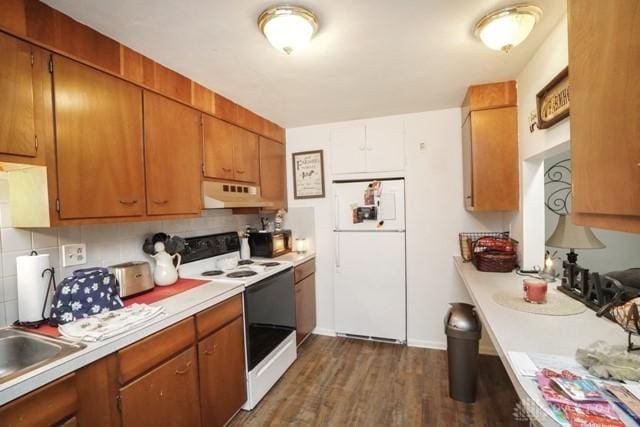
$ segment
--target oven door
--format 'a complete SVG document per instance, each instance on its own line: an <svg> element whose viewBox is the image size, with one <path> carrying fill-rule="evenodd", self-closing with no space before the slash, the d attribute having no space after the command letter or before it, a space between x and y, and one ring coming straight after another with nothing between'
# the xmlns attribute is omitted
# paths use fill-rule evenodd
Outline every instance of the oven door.
<svg viewBox="0 0 640 427"><path fill-rule="evenodd" d="M249 372L294 331L296 323L295 310L295 296L293 274L293 269L289 269L269 277L246 288L244 298L248 361Z"/></svg>

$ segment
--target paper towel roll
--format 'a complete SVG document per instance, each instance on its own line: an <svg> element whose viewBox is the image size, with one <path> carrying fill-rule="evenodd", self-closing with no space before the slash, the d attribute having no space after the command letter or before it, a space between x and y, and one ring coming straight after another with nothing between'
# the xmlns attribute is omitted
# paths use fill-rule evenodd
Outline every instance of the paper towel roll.
<svg viewBox="0 0 640 427"><path fill-rule="evenodd" d="M42 275L43 271L51 267L49 254L40 254L42 255L24 256L20 256L16 257L17 269L18 313L19 322L33 322L42 320L42 314L43 306L47 297L47 287L50 276L49 274ZM48 316L48 307L45 311L45 316Z"/></svg>

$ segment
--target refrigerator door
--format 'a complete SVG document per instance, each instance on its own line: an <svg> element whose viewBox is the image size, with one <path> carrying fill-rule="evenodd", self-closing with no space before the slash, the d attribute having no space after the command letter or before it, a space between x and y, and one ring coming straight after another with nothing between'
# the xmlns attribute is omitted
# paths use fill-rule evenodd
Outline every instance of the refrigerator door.
<svg viewBox="0 0 640 427"><path fill-rule="evenodd" d="M365 203L365 193L370 181L335 182L333 187L335 218L335 230L340 231L401 231L405 229L405 215L404 182L403 178L394 180L381 180L381 195L375 198L373 205ZM374 220L365 220L355 224L353 210L359 208L364 209L375 207L378 217Z"/></svg>
<svg viewBox="0 0 640 427"><path fill-rule="evenodd" d="M336 260L334 282L335 328L337 333L359 335L361 336L406 341L406 291L405 268L405 232L378 233L374 232L336 232Z"/></svg>

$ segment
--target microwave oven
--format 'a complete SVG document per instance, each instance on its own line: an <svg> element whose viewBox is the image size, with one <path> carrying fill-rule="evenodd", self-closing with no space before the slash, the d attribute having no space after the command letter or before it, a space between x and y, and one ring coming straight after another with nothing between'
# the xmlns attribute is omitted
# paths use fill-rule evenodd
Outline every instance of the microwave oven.
<svg viewBox="0 0 640 427"><path fill-rule="evenodd" d="M249 244L252 257L257 257L274 258L292 251L292 243L291 230L280 230L282 231L264 232L253 232L249 233Z"/></svg>

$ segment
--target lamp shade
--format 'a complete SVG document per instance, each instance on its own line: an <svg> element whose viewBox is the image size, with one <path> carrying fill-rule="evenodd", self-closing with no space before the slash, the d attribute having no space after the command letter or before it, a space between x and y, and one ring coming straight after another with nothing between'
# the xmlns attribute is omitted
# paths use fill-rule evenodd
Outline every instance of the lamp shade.
<svg viewBox="0 0 640 427"><path fill-rule="evenodd" d="M555 229L551 236L546 240L546 245L552 247L572 249L601 249L606 247L594 234L590 228L588 227L574 225L566 215L560 215Z"/></svg>

